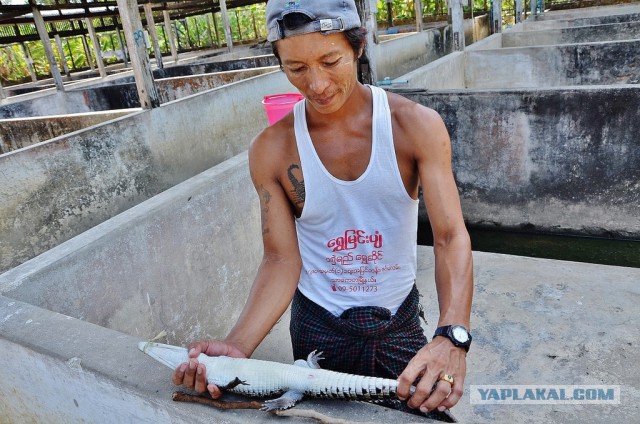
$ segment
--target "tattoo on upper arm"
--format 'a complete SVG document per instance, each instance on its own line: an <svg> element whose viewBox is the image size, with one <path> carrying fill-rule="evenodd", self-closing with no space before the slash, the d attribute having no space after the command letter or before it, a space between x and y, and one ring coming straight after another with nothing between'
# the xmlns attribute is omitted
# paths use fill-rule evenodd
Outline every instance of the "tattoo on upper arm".
<svg viewBox="0 0 640 424"><path fill-rule="evenodd" d="M261 184L259 193L260 193L261 212L262 234L264 235L270 232L267 223L267 214L269 210L269 204L272 196Z"/></svg>
<svg viewBox="0 0 640 424"><path fill-rule="evenodd" d="M292 164L287 171L288 177L293 186L293 190L291 191L295 205L303 206L305 201L305 189L304 182L302 178L301 172L299 172L301 178L300 180L293 174L293 170L296 169L300 170L300 166L296 164Z"/></svg>

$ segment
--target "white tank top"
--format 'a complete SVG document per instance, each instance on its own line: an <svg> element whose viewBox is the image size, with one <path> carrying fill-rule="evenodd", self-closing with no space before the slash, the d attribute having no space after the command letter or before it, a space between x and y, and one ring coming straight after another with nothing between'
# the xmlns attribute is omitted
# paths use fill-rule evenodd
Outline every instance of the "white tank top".
<svg viewBox="0 0 640 424"><path fill-rule="evenodd" d="M302 262L302 268L298 287L306 297L337 316L347 309L359 306L382 306L395 313L413 286L416 274L416 250L418 201L408 195L400 174L394 149L391 126L391 118L386 92L378 87L370 87L373 96L372 147L368 166L362 175L354 181L344 181L333 176L323 165L312 143L307 127L304 100L294 106L295 132L305 187L305 201L301 217L296 219L297 234Z"/></svg>

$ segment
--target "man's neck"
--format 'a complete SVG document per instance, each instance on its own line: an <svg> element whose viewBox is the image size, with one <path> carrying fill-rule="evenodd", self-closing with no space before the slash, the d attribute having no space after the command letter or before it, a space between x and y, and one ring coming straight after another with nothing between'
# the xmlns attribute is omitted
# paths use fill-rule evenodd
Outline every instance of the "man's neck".
<svg viewBox="0 0 640 424"><path fill-rule="evenodd" d="M308 104L306 108L307 124L309 128L313 127L318 128L357 121L361 114L370 111L372 103L372 96L369 88L358 82L342 107L334 112L325 114L319 112Z"/></svg>

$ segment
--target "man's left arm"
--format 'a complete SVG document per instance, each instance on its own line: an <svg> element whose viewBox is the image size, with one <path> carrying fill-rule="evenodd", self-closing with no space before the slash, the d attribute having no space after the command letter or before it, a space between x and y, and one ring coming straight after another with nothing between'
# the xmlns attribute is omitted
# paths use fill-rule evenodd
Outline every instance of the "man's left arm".
<svg viewBox="0 0 640 424"><path fill-rule="evenodd" d="M410 132L403 132L411 140L427 210L434 238L435 276L440 315L437 326L460 325L470 330L470 314L473 291L473 268L470 239L465 227L458 193L451 166L451 145L449 135L441 118L435 111L418 105L413 105L404 118L411 117L414 124ZM399 378L398 394L408 398L409 388L417 378L421 378L415 392L407 402L410 407L419 408L424 412L436 409L442 410L453 407L461 399L466 371L466 350L461 347L456 347L448 337L434 337L432 341L422 348L409 363ZM453 376L453 383L446 381L444 376Z"/></svg>

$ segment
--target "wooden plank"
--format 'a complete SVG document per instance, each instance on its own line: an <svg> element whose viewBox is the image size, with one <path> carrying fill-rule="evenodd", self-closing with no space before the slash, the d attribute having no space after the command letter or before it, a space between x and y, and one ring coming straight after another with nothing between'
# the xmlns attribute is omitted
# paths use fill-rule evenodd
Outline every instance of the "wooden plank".
<svg viewBox="0 0 640 424"><path fill-rule="evenodd" d="M154 81L144 36L144 32L136 0L118 0L118 7L125 36L141 105L145 109L155 108L160 106L160 99L157 87Z"/></svg>
<svg viewBox="0 0 640 424"><path fill-rule="evenodd" d="M35 25L37 29L48 61L50 66L50 71L56 87L58 91L64 91L64 86L61 74L58 67L53 49L41 14L37 7L33 6L32 9Z"/></svg>
<svg viewBox="0 0 640 424"><path fill-rule="evenodd" d="M65 54L64 50L60 36L57 34L54 36L60 57L61 63L64 70L65 75L70 76L70 73Z"/></svg>
<svg viewBox="0 0 640 424"><path fill-rule="evenodd" d="M223 22L223 27L225 35L225 40L227 45L227 49L230 53L233 48L233 44L232 35L229 18L227 9L226 4L226 0L219 0L221 13Z"/></svg>
<svg viewBox="0 0 640 424"><path fill-rule="evenodd" d="M152 8L151 4L145 2L144 7L148 30L150 35L153 46L156 62L158 68L163 68L162 53L159 45L158 38L153 15Z"/></svg>
<svg viewBox="0 0 640 424"><path fill-rule="evenodd" d="M179 58L178 57L178 53L176 47L174 34L172 28L170 16L168 11L164 10L163 12L165 31L169 39L169 44L171 52L172 57L174 62L174 65L178 63Z"/></svg>
<svg viewBox="0 0 640 424"><path fill-rule="evenodd" d="M92 23L91 18L85 18L85 22L92 44L93 44L95 60L99 71L100 76L103 78L107 76L106 71L103 60L101 54L101 50L99 41Z"/></svg>

